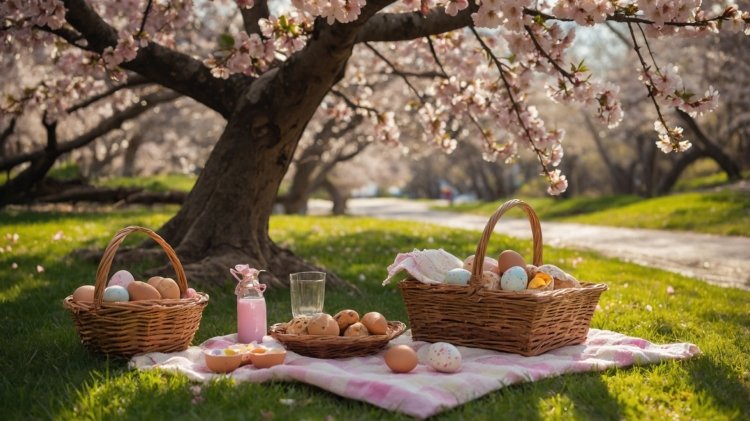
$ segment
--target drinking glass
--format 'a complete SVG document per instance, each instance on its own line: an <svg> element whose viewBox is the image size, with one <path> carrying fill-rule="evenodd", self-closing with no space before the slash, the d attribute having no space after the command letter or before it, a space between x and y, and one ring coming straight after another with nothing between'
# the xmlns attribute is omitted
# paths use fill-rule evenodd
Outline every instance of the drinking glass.
<svg viewBox="0 0 750 421"><path fill-rule="evenodd" d="M323 312L325 289L325 281L326 273L322 272L299 272L290 274L290 282L291 304L293 317L300 315L304 315L311 316L315 314Z"/></svg>

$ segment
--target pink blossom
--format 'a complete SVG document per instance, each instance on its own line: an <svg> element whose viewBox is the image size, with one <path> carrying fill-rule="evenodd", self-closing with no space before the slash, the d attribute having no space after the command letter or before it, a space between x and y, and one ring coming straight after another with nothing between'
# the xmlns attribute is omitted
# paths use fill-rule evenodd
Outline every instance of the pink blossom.
<svg viewBox="0 0 750 421"><path fill-rule="evenodd" d="M446 13L451 16L457 16L458 12L467 8L468 6L468 0L448 0L447 4L445 7Z"/></svg>
<svg viewBox="0 0 750 421"><path fill-rule="evenodd" d="M562 175L560 170L557 169L553 171L548 173L549 185L547 190L548 194L553 195L558 195L566 191L568 186L568 182L565 175Z"/></svg>

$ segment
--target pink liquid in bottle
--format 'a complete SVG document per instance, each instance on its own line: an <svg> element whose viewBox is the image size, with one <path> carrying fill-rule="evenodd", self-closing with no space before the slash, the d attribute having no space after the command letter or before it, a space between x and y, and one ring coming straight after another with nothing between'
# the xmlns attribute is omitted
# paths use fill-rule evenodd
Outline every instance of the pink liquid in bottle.
<svg viewBox="0 0 750 421"><path fill-rule="evenodd" d="M241 343L250 343L254 341L262 342L263 338L267 331L266 308L265 298L261 297L255 297L237 298L238 341Z"/></svg>

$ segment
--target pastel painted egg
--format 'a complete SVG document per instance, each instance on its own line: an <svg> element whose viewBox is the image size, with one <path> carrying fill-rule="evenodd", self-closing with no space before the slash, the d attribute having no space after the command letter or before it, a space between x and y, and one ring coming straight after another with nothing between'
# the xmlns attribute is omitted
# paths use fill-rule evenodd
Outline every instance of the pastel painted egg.
<svg viewBox="0 0 750 421"><path fill-rule="evenodd" d="M108 302L125 302L129 301L129 294L126 288L118 285L108 286L104 291L103 296L103 301Z"/></svg>
<svg viewBox="0 0 750 421"><path fill-rule="evenodd" d="M538 267L537 271L545 273L551 276L555 279L559 279L562 280L567 279L568 275L563 270L558 267L554 265L549 264L545 264Z"/></svg>
<svg viewBox="0 0 750 421"><path fill-rule="evenodd" d="M499 255L498 260L498 271L501 275L505 272L512 267L516 266L525 267L526 263L522 256L518 253L512 250L505 250Z"/></svg>
<svg viewBox="0 0 750 421"><path fill-rule="evenodd" d="M500 280L501 289L513 291L525 290L528 283L528 276L524 267L518 266L513 266L504 272Z"/></svg>
<svg viewBox="0 0 750 421"><path fill-rule="evenodd" d="M121 270L114 273L108 282L108 286L112 286L116 285L121 286L127 289L129 284L135 281L134 277L129 271L125 270Z"/></svg>
<svg viewBox="0 0 750 421"><path fill-rule="evenodd" d="M491 271L483 271L481 282L484 288L491 290L496 290L500 289L500 276L498 273Z"/></svg>
<svg viewBox="0 0 750 421"><path fill-rule="evenodd" d="M485 257L483 266L482 271L489 271L498 272L498 262L496 259L489 257ZM473 268L475 258L475 254L467 257L464 261L463 268L471 272Z"/></svg>
<svg viewBox="0 0 750 421"><path fill-rule="evenodd" d="M198 296L198 294L195 289L191 288L187 288L187 290L181 294L181 298L197 298Z"/></svg>
<svg viewBox="0 0 750 421"><path fill-rule="evenodd" d="M426 361L427 365L437 371L448 373L453 373L459 370L461 367L462 358L460 353L456 347L451 344L443 342L437 342L430 346L427 354Z"/></svg>
<svg viewBox="0 0 750 421"><path fill-rule="evenodd" d="M447 272L444 278L444 282L448 284L461 285L467 285L470 279L471 275L471 271L461 268L456 268Z"/></svg>

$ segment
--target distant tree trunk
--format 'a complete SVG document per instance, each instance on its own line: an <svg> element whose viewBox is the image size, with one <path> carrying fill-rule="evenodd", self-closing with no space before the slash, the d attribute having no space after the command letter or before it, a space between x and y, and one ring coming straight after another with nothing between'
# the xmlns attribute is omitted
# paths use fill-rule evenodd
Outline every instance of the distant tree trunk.
<svg viewBox="0 0 750 421"><path fill-rule="evenodd" d="M347 208L347 201L348 197L338 188L334 185L328 177L324 182L323 186L328 194L333 204L332 209L332 214L337 215L342 215L346 214Z"/></svg>
<svg viewBox="0 0 750 421"><path fill-rule="evenodd" d="M633 192L633 174L630 174L611 158L609 152L605 146L603 140L599 134L599 130L593 123L587 114L583 114L584 121L593 139L599 155L602 159L612 181L612 189L615 194L628 194Z"/></svg>
<svg viewBox="0 0 750 421"><path fill-rule="evenodd" d="M683 120L694 135L694 140L700 144L707 155L717 163L727 175L729 180L737 180L741 178L741 171L739 167L732 158L723 151L720 145L708 137L701 129L695 120L688 114L680 109L676 109L678 116Z"/></svg>
<svg viewBox="0 0 750 421"><path fill-rule="evenodd" d="M706 152L699 147L695 146L684 152L667 173L662 176L656 188L655 194L662 195L669 193L672 189L685 169L690 165L699 159L707 156Z"/></svg>
<svg viewBox="0 0 750 421"><path fill-rule="evenodd" d="M128 146L123 157L122 172L123 177L131 177L135 175L135 165L137 153L142 145L144 138L141 132L136 132L131 138L128 143Z"/></svg>

